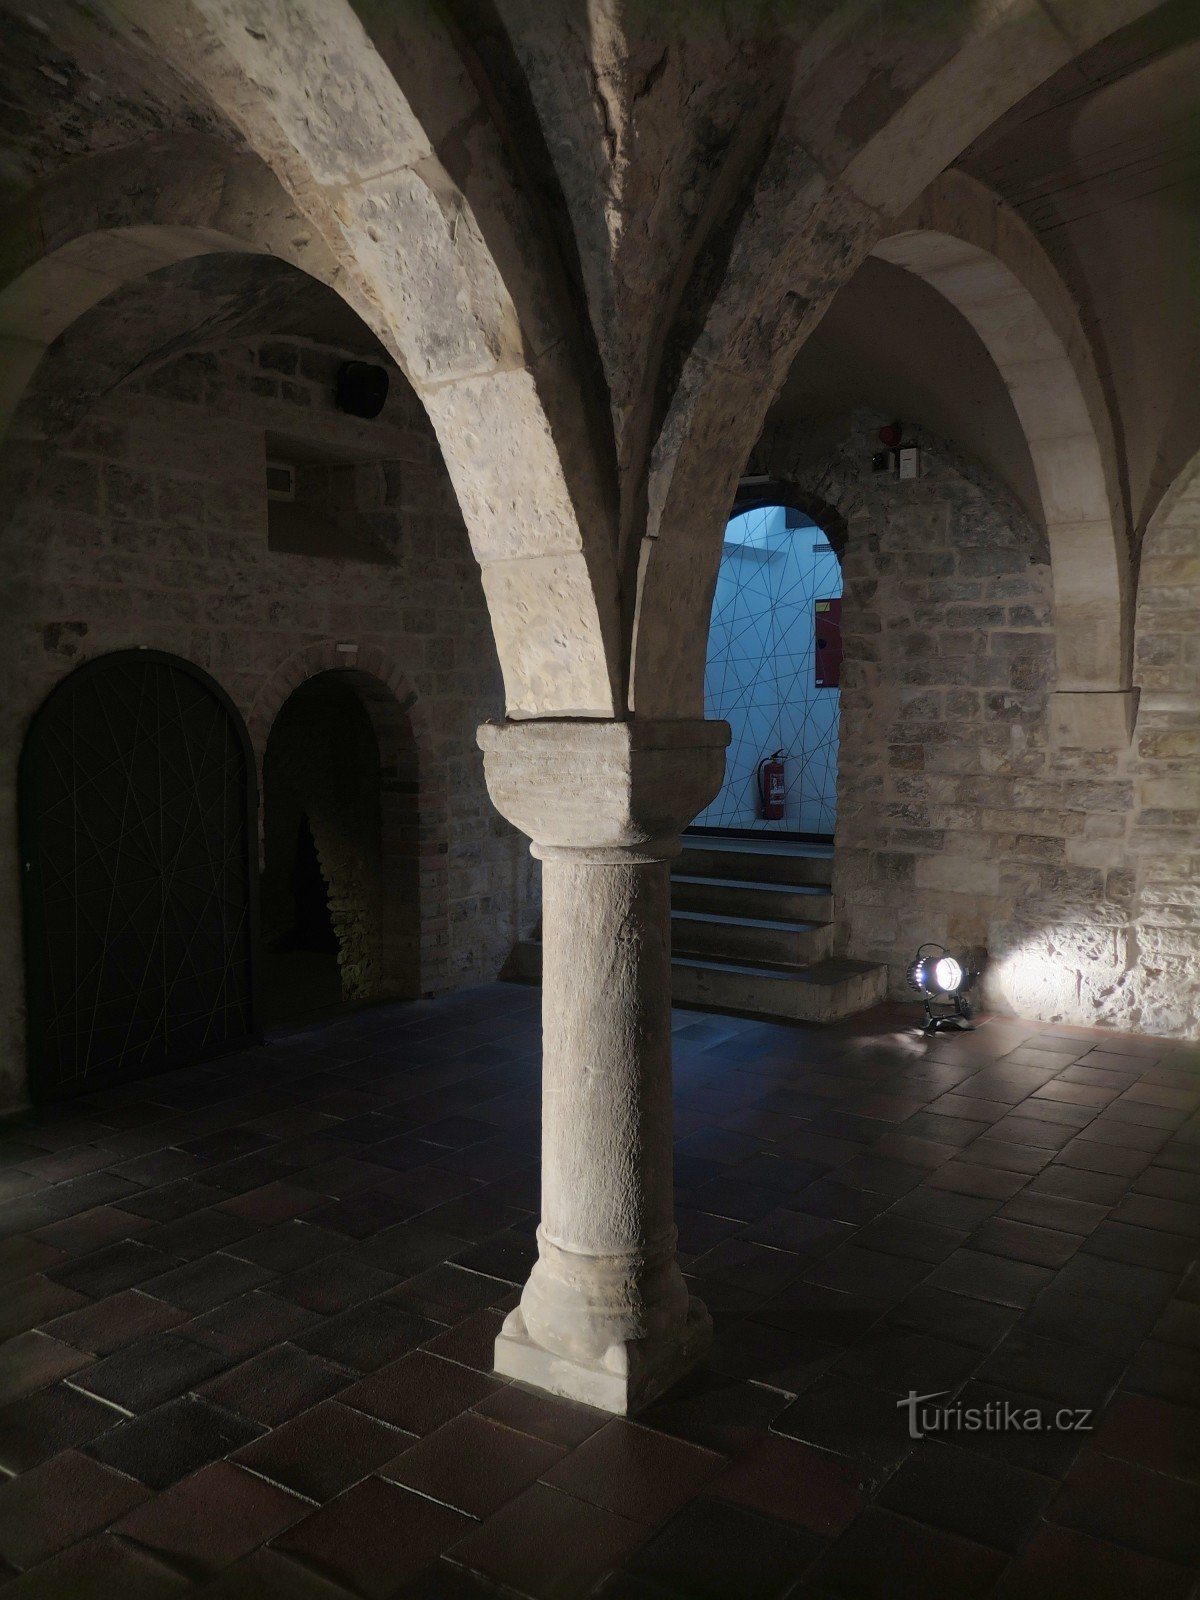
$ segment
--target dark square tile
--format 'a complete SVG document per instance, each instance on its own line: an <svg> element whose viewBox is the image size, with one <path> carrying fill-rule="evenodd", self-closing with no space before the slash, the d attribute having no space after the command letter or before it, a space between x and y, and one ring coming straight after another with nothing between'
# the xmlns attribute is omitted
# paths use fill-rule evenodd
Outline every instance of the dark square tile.
<svg viewBox="0 0 1200 1600"><path fill-rule="evenodd" d="M1009 1260L972 1249L965 1248L956 1252L934 1270L928 1279L930 1286L966 1296L988 1300L1018 1308L1028 1307L1039 1292L1049 1284L1054 1274L1049 1269L1023 1262Z"/></svg>
<svg viewBox="0 0 1200 1600"><path fill-rule="evenodd" d="M13 1600L111 1600L115 1595L127 1600L171 1600L191 1588L185 1576L150 1554L105 1533L99 1533L67 1548L9 1584L5 1595Z"/></svg>
<svg viewBox="0 0 1200 1600"><path fill-rule="evenodd" d="M691 1600L724 1600L735 1594L742 1600L776 1600L786 1594L819 1554L822 1545L813 1535L725 1500L703 1497L689 1503L626 1563L628 1570L661 1584L667 1593L686 1595Z"/></svg>
<svg viewBox="0 0 1200 1600"><path fill-rule="evenodd" d="M474 1272L454 1263L446 1262L433 1267L411 1278L387 1295L389 1302L433 1320L449 1323L493 1302L498 1294L504 1291L505 1281Z"/></svg>
<svg viewBox="0 0 1200 1600"><path fill-rule="evenodd" d="M762 1515L793 1524L826 1539L840 1533L861 1510L860 1472L852 1461L785 1436L766 1434L748 1445L706 1485L706 1495L728 1500Z"/></svg>
<svg viewBox="0 0 1200 1600"><path fill-rule="evenodd" d="M1020 1222L993 1215L970 1237L970 1249L1050 1268L1061 1267L1085 1241L1082 1237Z"/></svg>
<svg viewBox="0 0 1200 1600"><path fill-rule="evenodd" d="M1194 1568L1200 1565L1200 1485L1181 1481L1101 1453L1100 1449L1086 1449L1077 1457L1047 1515L1050 1520L1162 1560Z"/></svg>
<svg viewBox="0 0 1200 1600"><path fill-rule="evenodd" d="M1067 1406L1100 1406L1115 1386L1126 1364L1123 1356L1077 1343L1041 1337L1018 1325L980 1366L978 1375L982 1381L1045 1396Z"/></svg>
<svg viewBox="0 0 1200 1600"><path fill-rule="evenodd" d="M200 1391L208 1400L268 1426L284 1422L318 1401L328 1398L349 1383L350 1375L293 1344L283 1343L253 1356L242 1364L204 1384Z"/></svg>
<svg viewBox="0 0 1200 1600"><path fill-rule="evenodd" d="M58 1383L0 1407L0 1469L11 1474L21 1473L49 1459L60 1451L87 1443L124 1421L122 1412L63 1383Z"/></svg>
<svg viewBox="0 0 1200 1600"><path fill-rule="evenodd" d="M293 1219L253 1235L230 1247L230 1253L243 1260L278 1273L290 1273L345 1248L345 1241L343 1236L300 1219Z"/></svg>
<svg viewBox="0 0 1200 1600"><path fill-rule="evenodd" d="M179 1264L177 1260L139 1241L125 1240L67 1265L49 1268L46 1275L67 1287L95 1298L108 1296L158 1275Z"/></svg>
<svg viewBox="0 0 1200 1600"><path fill-rule="evenodd" d="M908 1428L908 1412L898 1407L896 1394L830 1374L817 1380L772 1421L772 1431L790 1436L810 1445L851 1458L858 1464L865 1487L876 1488L913 1447Z"/></svg>
<svg viewBox="0 0 1200 1600"><path fill-rule="evenodd" d="M705 1365L712 1371L759 1384L794 1395L834 1362L841 1353L839 1346L807 1337L790 1329L778 1328L751 1320L740 1320L720 1324Z"/></svg>
<svg viewBox="0 0 1200 1600"><path fill-rule="evenodd" d="M128 1344L76 1376L75 1385L102 1399L133 1413L143 1412L201 1383L226 1366L228 1358L223 1354L177 1333L160 1332Z"/></svg>
<svg viewBox="0 0 1200 1600"><path fill-rule="evenodd" d="M1077 1418L1059 1420L1060 1403L1040 1395L1018 1391L990 1382L969 1380L955 1397L955 1407L992 1419L989 1427L958 1427L952 1411L939 1431L941 1441L1050 1477L1061 1477L1090 1436L1076 1428Z"/></svg>
<svg viewBox="0 0 1200 1600"><path fill-rule="evenodd" d="M144 1281L141 1286L144 1292L170 1304L195 1313L203 1312L262 1285L274 1276L266 1269L221 1253L215 1253L189 1262L163 1275Z"/></svg>
<svg viewBox="0 0 1200 1600"><path fill-rule="evenodd" d="M225 1352L232 1357L243 1358L286 1339L290 1339L317 1325L318 1319L315 1313L265 1291L251 1292L190 1320L184 1326L187 1337Z"/></svg>
<svg viewBox="0 0 1200 1600"><path fill-rule="evenodd" d="M276 1279L271 1286L272 1294L324 1315L338 1313L394 1287L397 1281L394 1275L347 1254L324 1258L282 1279Z"/></svg>
<svg viewBox="0 0 1200 1600"><path fill-rule="evenodd" d="M701 1370L688 1375L637 1417L641 1424L686 1439L705 1448L727 1454L736 1452L769 1428L789 1403L788 1395L757 1385Z"/></svg>
<svg viewBox="0 0 1200 1600"><path fill-rule="evenodd" d="M255 1438L264 1430L258 1425L196 1396L184 1395L114 1429L88 1446L88 1454L155 1489L163 1489Z"/></svg>
<svg viewBox="0 0 1200 1600"><path fill-rule="evenodd" d="M18 1569L31 1567L110 1523L147 1497L146 1488L78 1453L68 1449L25 1474L0 1484L0 1557Z"/></svg>
<svg viewBox="0 0 1200 1600"><path fill-rule="evenodd" d="M995 1551L947 1533L920 1525L886 1510L871 1506L855 1520L812 1570L815 1592L842 1600L962 1600L989 1594L1004 1565L1004 1557Z"/></svg>
<svg viewBox="0 0 1200 1600"><path fill-rule="evenodd" d="M551 1468L564 1454L562 1449L467 1410L417 1442L407 1444L400 1455L379 1469L380 1475L472 1516L486 1519Z"/></svg>
<svg viewBox="0 0 1200 1600"><path fill-rule="evenodd" d="M955 1533L980 1544L1011 1552L1018 1550L1036 1526L1056 1488L1055 1480L932 1439L921 1442L881 1491L878 1503L911 1518Z"/></svg>
<svg viewBox="0 0 1200 1600"><path fill-rule="evenodd" d="M681 1507L723 1463L723 1458L711 1451L621 1419L614 1419L542 1475L547 1483L629 1519L655 1524Z"/></svg>
<svg viewBox="0 0 1200 1600"><path fill-rule="evenodd" d="M216 1571L245 1555L312 1512L310 1503L227 1461L216 1461L128 1513L111 1531L195 1574Z"/></svg>
<svg viewBox="0 0 1200 1600"><path fill-rule="evenodd" d="M263 1476L314 1501L325 1502L397 1457L416 1437L330 1399L320 1403L238 1450L232 1459Z"/></svg>
<svg viewBox="0 0 1200 1600"><path fill-rule="evenodd" d="M1016 1309L989 1301L969 1298L927 1285L919 1285L913 1293L887 1314L886 1322L891 1325L929 1334L982 1351L991 1350L1015 1323L1020 1313Z"/></svg>
<svg viewBox="0 0 1200 1600"><path fill-rule="evenodd" d="M0 1405L48 1385L56 1380L79 1372L90 1364L91 1357L72 1346L43 1332L29 1331L7 1340L0 1349Z"/></svg>
<svg viewBox="0 0 1200 1600"><path fill-rule="evenodd" d="M68 1312L44 1325L44 1331L81 1349L100 1355L105 1355L152 1333L163 1331L187 1320L187 1314L138 1290L126 1290Z"/></svg>
<svg viewBox="0 0 1200 1600"><path fill-rule="evenodd" d="M369 1600L386 1600L402 1581L418 1572L477 1525L460 1513L377 1477L369 1477L329 1502L274 1540L273 1549L292 1555Z"/></svg>
<svg viewBox="0 0 1200 1600"><path fill-rule="evenodd" d="M901 1395L914 1391L956 1389L975 1369L981 1359L977 1350L920 1332L885 1324L870 1331L857 1343L841 1354L833 1370L834 1375Z"/></svg>
<svg viewBox="0 0 1200 1600"><path fill-rule="evenodd" d="M1153 1396L1121 1392L1113 1400L1093 1437L1094 1446L1108 1455L1146 1467L1154 1471L1200 1484L1200 1412Z"/></svg>
<svg viewBox="0 0 1200 1600"><path fill-rule="evenodd" d="M341 1402L420 1436L429 1433L500 1387L500 1380L418 1350L390 1363L342 1392Z"/></svg>
<svg viewBox="0 0 1200 1600"><path fill-rule="evenodd" d="M516 1383L496 1387L476 1403L473 1409L510 1427L566 1449L573 1448L610 1420L609 1413L563 1398L552 1396Z"/></svg>
<svg viewBox="0 0 1200 1600"><path fill-rule="evenodd" d="M1192 1592L1193 1572L1050 1523L1040 1528L1020 1555L1009 1566L994 1591L996 1600L1183 1600Z"/></svg>
<svg viewBox="0 0 1200 1600"><path fill-rule="evenodd" d="M417 1315L385 1298L365 1302L337 1315L315 1323L296 1336L295 1342L307 1350L360 1372L370 1372L387 1364L441 1330L442 1324Z"/></svg>

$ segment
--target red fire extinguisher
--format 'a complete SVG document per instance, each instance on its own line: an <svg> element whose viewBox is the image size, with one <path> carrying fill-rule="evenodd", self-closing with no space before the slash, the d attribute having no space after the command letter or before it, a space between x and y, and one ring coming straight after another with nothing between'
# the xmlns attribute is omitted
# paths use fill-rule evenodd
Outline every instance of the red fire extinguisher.
<svg viewBox="0 0 1200 1600"><path fill-rule="evenodd" d="M761 805L761 815L764 820L781 820L785 814L786 794L785 767L782 750L777 750L773 755L760 761L757 771Z"/></svg>

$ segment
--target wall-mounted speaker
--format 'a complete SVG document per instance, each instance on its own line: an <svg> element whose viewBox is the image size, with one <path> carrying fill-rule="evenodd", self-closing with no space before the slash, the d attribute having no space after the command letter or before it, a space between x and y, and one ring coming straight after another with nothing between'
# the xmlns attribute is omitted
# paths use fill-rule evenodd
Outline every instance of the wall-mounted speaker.
<svg viewBox="0 0 1200 1600"><path fill-rule="evenodd" d="M351 415L366 419L376 418L381 413L389 392L389 376L386 368L361 361L350 361L343 364L337 373L335 399L338 409Z"/></svg>

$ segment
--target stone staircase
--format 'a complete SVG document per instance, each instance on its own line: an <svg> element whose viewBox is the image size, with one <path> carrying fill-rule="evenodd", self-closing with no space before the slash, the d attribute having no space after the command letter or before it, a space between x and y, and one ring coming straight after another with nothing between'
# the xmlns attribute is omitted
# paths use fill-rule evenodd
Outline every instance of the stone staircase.
<svg viewBox="0 0 1200 1600"><path fill-rule="evenodd" d="M677 1004L811 1022L833 1022L867 1008L886 997L886 967L830 957L832 846L809 845L782 850L770 841L697 836L685 836L683 852L672 868L672 991ZM529 982L541 978L540 932L516 948L508 976Z"/></svg>

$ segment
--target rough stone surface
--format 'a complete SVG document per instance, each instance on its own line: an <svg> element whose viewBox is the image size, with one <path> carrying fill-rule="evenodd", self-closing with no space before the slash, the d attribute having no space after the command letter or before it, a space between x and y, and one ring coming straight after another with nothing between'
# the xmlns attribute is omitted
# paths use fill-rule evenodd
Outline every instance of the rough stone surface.
<svg viewBox="0 0 1200 1600"><path fill-rule="evenodd" d="M3 550L10 577L5 598L3 779L6 866L0 939L4 1097L10 1104L21 1097L23 989L16 835L16 767L25 730L49 690L73 667L110 651L148 645L185 657L215 676L245 717L260 768L272 725L291 692L317 672L349 670L373 723L399 815L392 854L414 851L419 904L419 989L427 994L496 975L520 931L536 919L536 873L519 839L489 804L472 730L501 705L500 679L478 572L428 421L401 376L392 371L392 399L376 424L345 417L333 408L332 375L346 354L302 339L277 339L185 355L119 391L58 444L11 440L4 459ZM270 549L264 463L282 439L302 455L314 440L379 478L372 517L386 559L356 560L303 556ZM402 742L416 740L416 818L412 817L411 752Z"/></svg>
<svg viewBox="0 0 1200 1600"><path fill-rule="evenodd" d="M1195 646L1200 586L1194 554L1196 491L1180 493L1148 540L1139 603L1138 676L1144 683L1131 748L1124 709L1091 725L1109 731L1109 742L1080 749L1055 735L1056 630L1047 543L1011 498L950 446L926 438L921 479L905 482L869 468L880 418L866 412L818 438L764 440L755 461L829 507L832 522L845 526L841 735L834 887L837 948L852 957L888 963L893 994L905 993L904 969L923 940L989 949L986 1000L1024 1016L1193 1037L1200 1026L1200 959L1195 894L1200 850Z"/></svg>
<svg viewBox="0 0 1200 1600"><path fill-rule="evenodd" d="M676 1262L672 1180L670 910L669 856L678 851L678 831L720 786L729 731L725 723L615 724L541 721L480 728L490 794L501 811L529 835L543 862L543 1031L542 1204L538 1260L496 1343L496 1370L617 1413L638 1410L703 1354L709 1334L708 1313L689 1295Z"/></svg>

